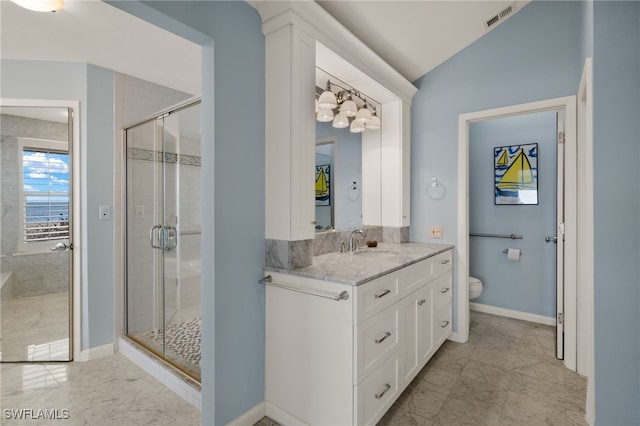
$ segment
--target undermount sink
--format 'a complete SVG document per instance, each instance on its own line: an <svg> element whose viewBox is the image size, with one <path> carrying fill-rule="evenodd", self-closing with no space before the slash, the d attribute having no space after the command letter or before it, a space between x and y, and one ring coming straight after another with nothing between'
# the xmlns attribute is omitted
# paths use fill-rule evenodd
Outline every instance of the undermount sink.
<svg viewBox="0 0 640 426"><path fill-rule="evenodd" d="M391 256L399 254L396 251L392 250L377 248L363 248L357 250L353 252L354 255L358 255L363 256L363 255L370 256Z"/></svg>

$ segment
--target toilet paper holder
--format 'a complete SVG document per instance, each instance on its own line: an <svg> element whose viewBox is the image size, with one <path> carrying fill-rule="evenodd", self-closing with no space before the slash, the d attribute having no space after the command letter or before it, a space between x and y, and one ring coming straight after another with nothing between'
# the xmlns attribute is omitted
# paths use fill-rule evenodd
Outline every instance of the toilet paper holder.
<svg viewBox="0 0 640 426"><path fill-rule="evenodd" d="M504 249L503 252L504 254L508 254L509 250L510 249ZM523 254L523 252L521 249L520 251L520 256L524 255Z"/></svg>

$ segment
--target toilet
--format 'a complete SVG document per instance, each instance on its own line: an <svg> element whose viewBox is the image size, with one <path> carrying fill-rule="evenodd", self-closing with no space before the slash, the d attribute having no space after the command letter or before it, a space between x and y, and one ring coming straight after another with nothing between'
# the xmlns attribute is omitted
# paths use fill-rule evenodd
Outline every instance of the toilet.
<svg viewBox="0 0 640 426"><path fill-rule="evenodd" d="M469 300L472 300L478 298L482 293L483 289L483 285L480 279L473 277L469 276L468 283Z"/></svg>

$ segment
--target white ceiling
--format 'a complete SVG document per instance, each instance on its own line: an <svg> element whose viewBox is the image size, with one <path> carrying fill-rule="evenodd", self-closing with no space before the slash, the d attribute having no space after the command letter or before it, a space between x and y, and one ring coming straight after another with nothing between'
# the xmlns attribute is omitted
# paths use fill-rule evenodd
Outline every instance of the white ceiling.
<svg viewBox="0 0 640 426"><path fill-rule="evenodd" d="M6 0L0 0L0 53L3 58L87 62L193 94L200 94L200 47L190 42L98 0L66 0L64 10L54 13L41 13L28 11ZM466 1L402 0L372 0L350 1L318 0L318 3L410 81L414 81L485 34L484 21L514 1L501 1L471 0ZM530 0L518 0L519 7Z"/></svg>
<svg viewBox="0 0 640 426"><path fill-rule="evenodd" d="M81 62L94 64L192 94L200 94L200 72L201 50L199 46L98 0L66 0L64 9L55 13L28 11L7 0L1 0L0 5L0 51L2 58Z"/></svg>
<svg viewBox="0 0 640 426"><path fill-rule="evenodd" d="M406 78L412 82L425 74L486 34L484 22L511 4L517 3L517 9L521 9L529 0L488 1L484 0L459 1L455 0L415 0L411 1L397 0L366 0L352 1L316 0L320 5Z"/></svg>

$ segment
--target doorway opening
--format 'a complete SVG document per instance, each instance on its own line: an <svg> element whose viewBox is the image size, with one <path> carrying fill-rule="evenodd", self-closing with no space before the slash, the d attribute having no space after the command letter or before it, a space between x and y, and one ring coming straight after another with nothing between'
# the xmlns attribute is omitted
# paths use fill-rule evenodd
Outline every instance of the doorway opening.
<svg viewBox="0 0 640 426"><path fill-rule="evenodd" d="M1 362L35 362L72 361L79 358L80 346L80 299L79 283L80 253L73 248L80 231L79 220L80 214L79 189L79 160L78 149L79 131L78 102L22 99L1 99L0 114L2 133L1 160L2 252L0 258L0 283L1 323L0 356Z"/></svg>
<svg viewBox="0 0 640 426"><path fill-rule="evenodd" d="M576 280L577 268L576 249L577 245L576 156L576 96L566 97L459 115L459 133L458 150L459 154L458 171L458 210L457 243L458 251L457 274L456 320L457 330L453 337L454 340L464 342L468 340L469 326L469 312L468 283L470 259L469 254L469 145L470 124L481 121L546 111L563 111L565 124L564 135L564 196L562 201L564 205L564 261L558 265L557 270L563 284L561 306L558 311L563 313L562 324L565 329L561 332L565 366L575 371L576 367L576 356L577 320L576 316L577 296Z"/></svg>

